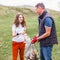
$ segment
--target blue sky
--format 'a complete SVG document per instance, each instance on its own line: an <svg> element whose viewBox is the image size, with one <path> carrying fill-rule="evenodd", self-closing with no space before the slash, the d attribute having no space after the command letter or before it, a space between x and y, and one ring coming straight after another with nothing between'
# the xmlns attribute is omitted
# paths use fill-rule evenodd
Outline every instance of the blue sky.
<svg viewBox="0 0 60 60"><path fill-rule="evenodd" d="M9 6L13 6L26 5L30 5L35 6L37 3L42 2L43 2L46 7L47 8L55 10L60 11L59 4L60 0L0 0L0 4L6 5Z"/></svg>

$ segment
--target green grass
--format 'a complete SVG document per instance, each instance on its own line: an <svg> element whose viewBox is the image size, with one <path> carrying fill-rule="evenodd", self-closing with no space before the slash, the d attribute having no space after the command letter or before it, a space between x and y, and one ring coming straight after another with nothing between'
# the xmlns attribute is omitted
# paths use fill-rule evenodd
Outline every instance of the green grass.
<svg viewBox="0 0 60 60"><path fill-rule="evenodd" d="M14 20L14 18L17 12L23 12L24 14L27 25L27 33L31 38L38 33L38 23L37 16L34 12L30 12L32 11L26 8L22 8L24 9L20 8L8 7L3 7L5 6L1 7L0 5L0 60L12 60L12 49L11 51L12 47L12 36L11 27ZM55 19L57 31L58 38L59 44L54 46L53 51L53 60L60 60L60 24L59 20L60 22L60 17L55 17ZM39 46L38 45L40 44L36 43L37 48L39 51ZM56 16L55 12L54 15ZM52 13L52 15L53 15L53 14Z"/></svg>

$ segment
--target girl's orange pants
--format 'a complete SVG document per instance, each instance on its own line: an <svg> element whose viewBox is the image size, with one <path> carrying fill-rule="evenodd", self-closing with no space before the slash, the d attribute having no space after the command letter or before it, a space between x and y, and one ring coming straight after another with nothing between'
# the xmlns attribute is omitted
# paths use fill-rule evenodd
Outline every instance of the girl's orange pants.
<svg viewBox="0 0 60 60"><path fill-rule="evenodd" d="M12 60L17 60L18 54L18 52L20 56L20 60L24 60L24 56L25 44L24 42L14 42L13 40L12 45Z"/></svg>

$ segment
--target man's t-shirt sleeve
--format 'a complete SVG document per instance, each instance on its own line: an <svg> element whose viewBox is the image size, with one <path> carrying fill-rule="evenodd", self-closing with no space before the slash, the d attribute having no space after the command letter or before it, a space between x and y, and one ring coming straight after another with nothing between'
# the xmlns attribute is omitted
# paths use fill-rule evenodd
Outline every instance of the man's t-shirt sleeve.
<svg viewBox="0 0 60 60"><path fill-rule="evenodd" d="M45 22L45 26L48 27L52 27L52 22L51 18L47 17L49 18L46 18Z"/></svg>

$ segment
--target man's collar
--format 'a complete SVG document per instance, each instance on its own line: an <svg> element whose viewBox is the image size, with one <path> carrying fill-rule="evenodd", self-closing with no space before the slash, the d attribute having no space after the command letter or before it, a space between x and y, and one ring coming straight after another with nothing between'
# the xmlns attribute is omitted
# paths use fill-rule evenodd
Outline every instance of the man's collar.
<svg viewBox="0 0 60 60"><path fill-rule="evenodd" d="M44 19L43 18L47 12L48 11L44 11L39 17L40 19Z"/></svg>

